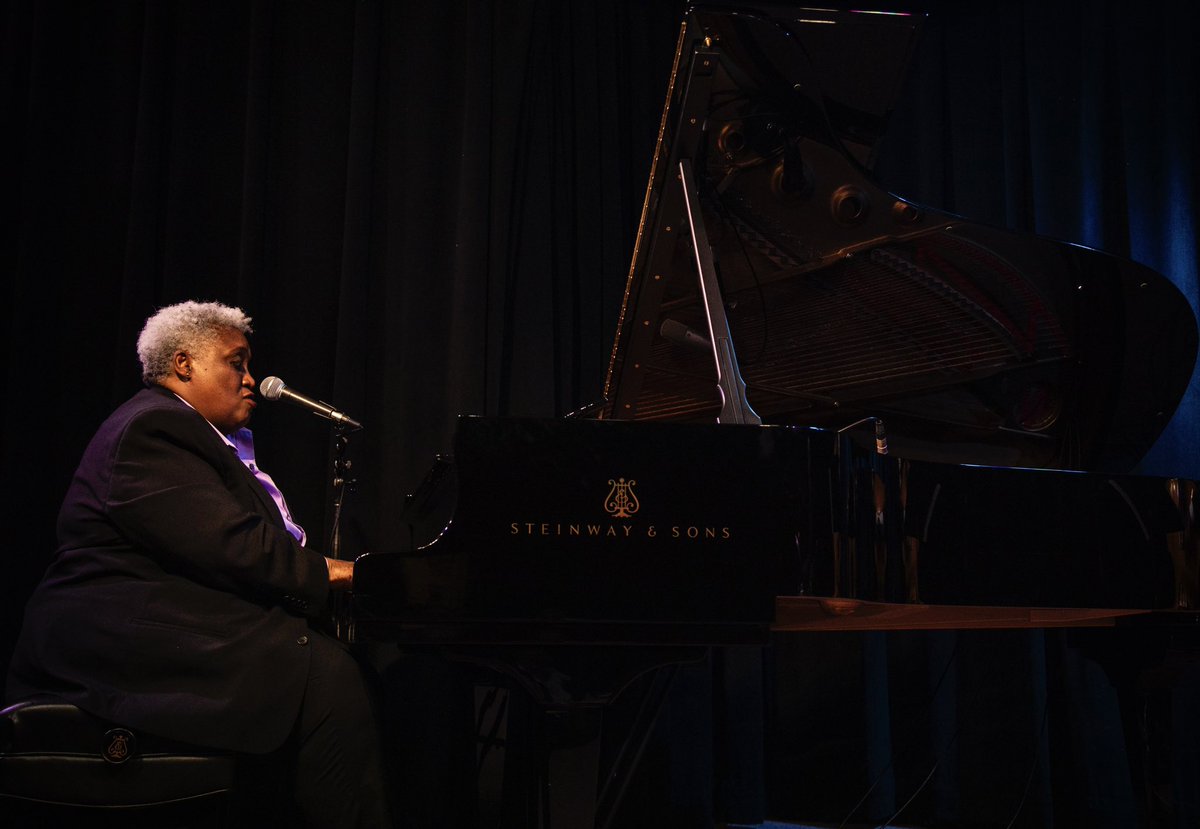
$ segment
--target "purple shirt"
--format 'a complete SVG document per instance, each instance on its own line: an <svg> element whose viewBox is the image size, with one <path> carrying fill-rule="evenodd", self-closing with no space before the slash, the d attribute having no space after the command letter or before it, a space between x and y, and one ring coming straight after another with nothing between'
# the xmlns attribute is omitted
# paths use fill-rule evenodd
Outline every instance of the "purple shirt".
<svg viewBox="0 0 1200 829"><path fill-rule="evenodd" d="M257 465L254 454L253 436L250 428L243 428L229 436L221 435L235 451L241 461L255 476L275 502L283 518L286 530L302 545L306 542L306 532L292 517L283 494L270 476Z"/></svg>

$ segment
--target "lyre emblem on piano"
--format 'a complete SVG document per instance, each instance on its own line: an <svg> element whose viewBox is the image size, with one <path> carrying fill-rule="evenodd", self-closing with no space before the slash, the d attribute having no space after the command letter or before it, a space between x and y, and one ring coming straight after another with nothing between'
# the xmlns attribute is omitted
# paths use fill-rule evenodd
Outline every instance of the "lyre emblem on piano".
<svg viewBox="0 0 1200 829"><path fill-rule="evenodd" d="M626 481L623 477L616 480L608 479L611 489L606 498L604 506L605 511L615 518L629 518L639 510L640 506L639 502L633 491L636 481L632 479Z"/></svg>

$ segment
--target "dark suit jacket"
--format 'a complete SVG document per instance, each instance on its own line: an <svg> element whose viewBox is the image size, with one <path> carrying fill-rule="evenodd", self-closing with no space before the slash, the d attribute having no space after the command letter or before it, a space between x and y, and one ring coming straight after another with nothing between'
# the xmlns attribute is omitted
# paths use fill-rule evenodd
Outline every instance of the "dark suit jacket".
<svg viewBox="0 0 1200 829"><path fill-rule="evenodd" d="M285 531L276 504L205 419L167 391L158 387L141 391L108 417L87 448L58 517L58 554L28 604L23 629L11 665L8 687L10 699L48 691L100 716L170 738L239 751L267 752L281 745L296 719L308 674L310 632L304 615L324 609L329 580L323 556L302 547Z"/></svg>

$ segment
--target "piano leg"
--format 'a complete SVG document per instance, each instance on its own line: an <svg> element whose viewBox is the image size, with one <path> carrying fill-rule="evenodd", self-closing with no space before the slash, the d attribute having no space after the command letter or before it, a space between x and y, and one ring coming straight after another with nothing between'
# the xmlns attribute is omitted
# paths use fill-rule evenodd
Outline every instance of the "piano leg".
<svg viewBox="0 0 1200 829"><path fill-rule="evenodd" d="M657 669L642 696L637 713L601 781L601 755L605 706L546 708L535 704L526 712L530 719L532 749L536 756L536 771L529 796L532 804L510 808L510 823L542 829L606 829L612 825L631 779L641 759L677 670L677 664Z"/></svg>
<svg viewBox="0 0 1200 829"><path fill-rule="evenodd" d="M642 697L637 714L608 772L596 802L595 829L607 829L611 824L623 799L630 780L638 766L678 670L678 664L670 664L656 670L650 685Z"/></svg>
<svg viewBox="0 0 1200 829"><path fill-rule="evenodd" d="M488 824L524 829L605 829L613 824L629 784L641 760L680 665L704 661L709 649L697 646L675 646L664 648L559 649L555 651L522 651L524 658L497 658L496 652L456 653L456 657L488 669L491 679L502 681L505 703L483 707L494 712L485 745L502 749L500 789L483 798L481 816ZM605 720L618 696L632 703L608 724ZM490 718L476 711L477 727L482 728Z"/></svg>
<svg viewBox="0 0 1200 829"><path fill-rule="evenodd" d="M596 810L603 712L600 707L572 710L555 710L542 712L546 748L541 761L538 798L538 829L593 829L596 825Z"/></svg>

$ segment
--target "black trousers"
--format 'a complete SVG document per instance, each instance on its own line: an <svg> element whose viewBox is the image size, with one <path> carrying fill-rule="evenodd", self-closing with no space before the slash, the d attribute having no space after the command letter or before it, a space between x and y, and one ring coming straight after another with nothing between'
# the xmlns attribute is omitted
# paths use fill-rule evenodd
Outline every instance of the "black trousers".
<svg viewBox="0 0 1200 829"><path fill-rule="evenodd" d="M309 675L300 712L285 749L291 773L289 783L298 821L305 826L323 829L391 829L380 747L380 728L373 691L363 667L343 645L321 632L309 631L311 652Z"/></svg>

